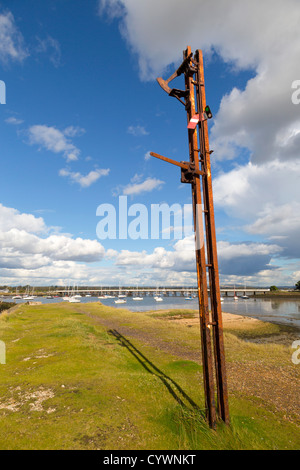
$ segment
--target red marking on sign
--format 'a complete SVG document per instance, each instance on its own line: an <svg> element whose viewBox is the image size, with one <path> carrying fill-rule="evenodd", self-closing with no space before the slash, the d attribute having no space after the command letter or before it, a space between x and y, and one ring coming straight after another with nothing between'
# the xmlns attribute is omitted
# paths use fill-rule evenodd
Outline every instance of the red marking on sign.
<svg viewBox="0 0 300 470"><path fill-rule="evenodd" d="M194 114L196 115L193 115L187 127L189 128L187 129L194 129L196 128L198 123L200 119L199 114Z"/></svg>
<svg viewBox="0 0 300 470"><path fill-rule="evenodd" d="M200 121L202 121L207 120L207 116L206 113L201 113L201 115L197 114L193 115L187 127L189 128L187 129L195 129Z"/></svg>

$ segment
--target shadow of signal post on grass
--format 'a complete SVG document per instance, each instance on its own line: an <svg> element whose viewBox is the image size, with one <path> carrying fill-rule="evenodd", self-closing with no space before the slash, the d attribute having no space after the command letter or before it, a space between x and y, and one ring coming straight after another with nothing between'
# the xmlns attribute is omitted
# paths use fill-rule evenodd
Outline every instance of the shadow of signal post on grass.
<svg viewBox="0 0 300 470"><path fill-rule="evenodd" d="M116 330L113 330L109 330L108 333L116 338L122 346L126 348L141 365L147 372L151 374L160 379L160 380L166 388L167 390L176 401L179 404L185 409L196 411L202 415L204 421L205 419L205 410L200 408L186 393L172 378L168 376L156 366L140 351L126 338Z"/></svg>

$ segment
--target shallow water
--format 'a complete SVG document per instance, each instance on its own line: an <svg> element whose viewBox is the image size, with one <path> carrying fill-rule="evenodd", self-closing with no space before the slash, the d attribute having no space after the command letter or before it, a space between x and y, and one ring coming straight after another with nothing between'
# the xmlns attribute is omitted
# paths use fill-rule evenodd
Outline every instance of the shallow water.
<svg viewBox="0 0 300 470"><path fill-rule="evenodd" d="M224 302L222 302L222 310L229 313L243 315L260 319L260 320L288 325L296 327L300 329L300 300L291 300L279 299L275 300L269 299L260 299L250 298L246 300L240 298L236 301L229 297L224 297ZM172 309L198 309L198 304L197 299L187 300L183 297L163 297L163 302L156 302L152 296L145 296L143 301L135 301L129 296L125 304L114 304L115 299L99 299L96 297L81 297L81 303L94 302L100 301L105 305L112 306L118 308L125 308L135 312L151 310ZM49 299L36 297L35 301L39 301L43 303L55 303L64 301L60 298ZM17 300L16 303L23 303L23 300ZM12 301L10 298L6 301Z"/></svg>

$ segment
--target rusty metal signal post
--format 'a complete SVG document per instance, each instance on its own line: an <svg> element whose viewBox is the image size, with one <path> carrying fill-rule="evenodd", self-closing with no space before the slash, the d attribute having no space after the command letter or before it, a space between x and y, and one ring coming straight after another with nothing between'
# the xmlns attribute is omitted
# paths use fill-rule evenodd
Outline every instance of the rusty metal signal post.
<svg viewBox="0 0 300 470"><path fill-rule="evenodd" d="M213 200L210 156L207 119L212 117L210 109L206 104L203 61L202 51L198 50L193 54L189 46L183 53L183 61L180 66L168 80L157 79L158 83L169 95L179 100L185 107L187 113L189 148L189 162L178 162L155 153L151 151L152 156L181 167L181 182L190 183L192 189L194 224L196 248L196 259L202 354L204 385L207 417L210 427L215 428L218 416L227 424L229 424L229 414L227 384L223 335L222 316L220 296L218 264ZM169 83L175 78L183 74L185 78L185 90L170 88ZM208 282L210 291L211 307L211 313L209 310L208 295ZM217 407L215 401L215 385L217 392ZM205 228L205 239L204 232L203 224Z"/></svg>

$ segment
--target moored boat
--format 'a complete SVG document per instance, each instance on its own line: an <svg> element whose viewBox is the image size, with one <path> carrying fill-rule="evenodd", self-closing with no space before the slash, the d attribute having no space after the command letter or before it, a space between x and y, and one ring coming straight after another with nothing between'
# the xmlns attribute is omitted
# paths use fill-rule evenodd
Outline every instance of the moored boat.
<svg viewBox="0 0 300 470"><path fill-rule="evenodd" d="M126 300L124 299L117 299L113 302L116 304L122 304L126 303Z"/></svg>
<svg viewBox="0 0 300 470"><path fill-rule="evenodd" d="M79 303L81 302L80 299L73 296L74 297L71 297L67 300L71 303Z"/></svg>

